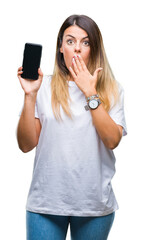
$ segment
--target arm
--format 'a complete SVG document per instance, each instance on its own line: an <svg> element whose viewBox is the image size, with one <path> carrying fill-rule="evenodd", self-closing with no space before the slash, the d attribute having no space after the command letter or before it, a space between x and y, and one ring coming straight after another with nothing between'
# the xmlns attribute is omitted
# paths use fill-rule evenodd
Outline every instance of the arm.
<svg viewBox="0 0 143 240"><path fill-rule="evenodd" d="M121 139L122 135L122 127L116 124L109 115L104 108L102 104L100 104L98 108L94 110L90 110L93 122L99 135L101 139L105 145L107 147L110 149L114 149L119 143ZM93 76L90 74L86 66L81 57L75 57L75 59L73 62L73 68L70 67L69 69L73 78L77 85L81 90L84 94L86 98L87 97L97 94L95 86L96 86L98 72L102 70L101 68L98 68L95 72Z"/></svg>
<svg viewBox="0 0 143 240"><path fill-rule="evenodd" d="M36 97L25 96L25 98L24 107L18 124L17 133L17 138L19 147L23 152L27 152L33 149L38 143L41 127L40 120L35 118L35 107Z"/></svg>
<svg viewBox="0 0 143 240"><path fill-rule="evenodd" d="M113 149L118 146L119 143L122 137L122 128L121 126L116 124L105 110L101 103L96 110L90 110L92 115L93 123L96 127L96 129L100 137L104 143L106 147L110 148L108 149Z"/></svg>
<svg viewBox="0 0 143 240"><path fill-rule="evenodd" d="M24 79L21 78L21 74L22 74L21 68L19 68L18 75L18 77L23 88L25 93L24 106L18 125L17 130L17 139L19 147L23 152L27 152L33 149L38 143L41 127L40 120L35 118L35 105L36 101L37 93L40 87L42 81L42 77L43 77L42 73L39 69L39 79L35 81L31 81Z"/></svg>

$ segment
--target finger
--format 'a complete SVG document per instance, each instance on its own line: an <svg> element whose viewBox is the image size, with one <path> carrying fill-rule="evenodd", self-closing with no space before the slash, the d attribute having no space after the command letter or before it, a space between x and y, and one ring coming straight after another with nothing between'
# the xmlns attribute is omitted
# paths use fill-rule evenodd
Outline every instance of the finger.
<svg viewBox="0 0 143 240"><path fill-rule="evenodd" d="M18 74L24 71L20 70L19 69Z"/></svg>
<svg viewBox="0 0 143 240"><path fill-rule="evenodd" d="M24 68L22 66L18 68L18 71L20 71Z"/></svg>
<svg viewBox="0 0 143 240"><path fill-rule="evenodd" d="M22 65L21 67L19 67L17 72L17 76L21 75L23 73L22 69L23 69Z"/></svg>
<svg viewBox="0 0 143 240"><path fill-rule="evenodd" d="M43 73L39 67L38 70L38 74L43 77Z"/></svg>
<svg viewBox="0 0 143 240"><path fill-rule="evenodd" d="M78 70L76 62L74 56L72 62L73 70L75 71L76 75L79 73L79 70Z"/></svg>
<svg viewBox="0 0 143 240"><path fill-rule="evenodd" d="M20 75L24 72L22 71L18 71L17 76L20 77L22 76Z"/></svg>
<svg viewBox="0 0 143 240"><path fill-rule="evenodd" d="M43 78L43 73L39 67L38 71L39 77L38 78L41 82Z"/></svg>
<svg viewBox="0 0 143 240"><path fill-rule="evenodd" d="M69 67L69 70L74 80L76 79L76 75L73 69L71 68L73 67Z"/></svg>
<svg viewBox="0 0 143 240"><path fill-rule="evenodd" d="M75 59L77 66L78 70L81 71L83 70L81 64L79 60L79 57L75 55L74 59Z"/></svg>
<svg viewBox="0 0 143 240"><path fill-rule="evenodd" d="M97 77L99 72L103 70L103 68L99 67L101 68L96 69L94 73L94 76Z"/></svg>
<svg viewBox="0 0 143 240"><path fill-rule="evenodd" d="M87 69L87 68L81 56L79 55L77 55L78 58L80 63L83 70L86 71Z"/></svg>
<svg viewBox="0 0 143 240"><path fill-rule="evenodd" d="M101 68L99 68L95 71L99 72L104 69L100 67Z"/></svg>

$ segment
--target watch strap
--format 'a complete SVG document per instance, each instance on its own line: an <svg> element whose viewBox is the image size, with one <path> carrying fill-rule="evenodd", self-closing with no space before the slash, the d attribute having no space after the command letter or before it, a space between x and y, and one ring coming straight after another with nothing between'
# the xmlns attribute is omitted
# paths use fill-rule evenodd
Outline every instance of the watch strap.
<svg viewBox="0 0 143 240"><path fill-rule="evenodd" d="M87 103L88 102L93 99L99 99L99 95L98 94L94 94L96 95L93 95L89 97L86 98Z"/></svg>

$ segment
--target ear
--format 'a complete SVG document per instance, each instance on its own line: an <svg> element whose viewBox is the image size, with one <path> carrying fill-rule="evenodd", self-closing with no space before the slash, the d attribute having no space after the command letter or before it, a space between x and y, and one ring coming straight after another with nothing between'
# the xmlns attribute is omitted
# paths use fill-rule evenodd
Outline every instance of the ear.
<svg viewBox="0 0 143 240"><path fill-rule="evenodd" d="M63 53L62 43L62 39L60 38L59 37L59 42L60 52Z"/></svg>
<svg viewBox="0 0 143 240"><path fill-rule="evenodd" d="M62 54L63 52L63 48L61 46L60 51Z"/></svg>

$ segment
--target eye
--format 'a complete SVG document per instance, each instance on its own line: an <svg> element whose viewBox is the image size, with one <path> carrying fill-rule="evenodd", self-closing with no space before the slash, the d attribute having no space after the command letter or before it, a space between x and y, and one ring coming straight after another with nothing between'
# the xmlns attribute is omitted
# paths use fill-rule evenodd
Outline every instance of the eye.
<svg viewBox="0 0 143 240"><path fill-rule="evenodd" d="M90 45L89 41L84 41L83 44L85 46L89 46Z"/></svg>
<svg viewBox="0 0 143 240"><path fill-rule="evenodd" d="M68 45L73 45L74 43L75 42L71 39L67 40L67 42Z"/></svg>

